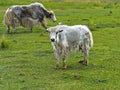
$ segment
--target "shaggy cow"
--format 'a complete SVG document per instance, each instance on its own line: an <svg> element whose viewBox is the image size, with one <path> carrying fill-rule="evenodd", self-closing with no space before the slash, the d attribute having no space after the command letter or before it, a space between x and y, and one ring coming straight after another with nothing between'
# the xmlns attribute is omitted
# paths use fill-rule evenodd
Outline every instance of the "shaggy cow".
<svg viewBox="0 0 120 90"><path fill-rule="evenodd" d="M26 28L30 28L31 33L32 31L32 29L34 25L39 24L39 20L37 18L36 20L26 16L27 17L23 17L20 19L17 17L16 17L15 13L10 9L12 8L8 8L6 12L4 18L4 22L6 26L7 24L8 29L7 30L8 33L10 33L10 27L11 25L14 30L15 33L16 31L16 27L20 26L20 25Z"/></svg>
<svg viewBox="0 0 120 90"><path fill-rule="evenodd" d="M4 17L4 22L7 26L8 28L8 32L10 31L10 27L11 25L14 29L15 31L16 29L16 27L20 25L24 27L29 27L31 30L32 32L32 27L37 24L40 23L41 23L41 24L45 29L47 28L47 24L45 20L45 17L50 19L55 22L56 20L56 19L55 15L53 11L47 11L47 9L40 3L33 3L29 5L25 5L21 6L19 5L13 6L7 9L5 14ZM23 24L27 23L26 24L26 25ZM16 23L17 21L17 25Z"/></svg>
<svg viewBox="0 0 120 90"><path fill-rule="evenodd" d="M66 59L68 52L73 51L79 51L81 50L84 54L84 61L79 61L81 62L85 65L87 65L88 61L88 57L90 48L93 46L93 41L92 34L88 28L84 25L76 25L72 26L62 25L58 25L54 27L52 27L47 29L47 33L48 31L50 35L50 38L54 51L57 61L56 64L56 68L60 67L59 66L60 55L61 57L62 55L63 65L64 70L67 66L66 63Z"/></svg>
<svg viewBox="0 0 120 90"><path fill-rule="evenodd" d="M33 18L38 18L41 23L43 21L45 17L50 19L51 21L55 22L56 20L56 19L55 15L53 11L49 11L40 3L36 3L38 2L34 3L33 3L29 5L26 9L27 9L26 12ZM46 27L45 26L45 28L46 28Z"/></svg>

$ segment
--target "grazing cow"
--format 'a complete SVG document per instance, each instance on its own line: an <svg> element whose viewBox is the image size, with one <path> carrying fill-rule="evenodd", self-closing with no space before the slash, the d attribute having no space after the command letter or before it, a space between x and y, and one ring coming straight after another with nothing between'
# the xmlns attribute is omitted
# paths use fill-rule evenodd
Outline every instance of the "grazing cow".
<svg viewBox="0 0 120 90"><path fill-rule="evenodd" d="M54 23L56 20L56 19L55 15L53 11L47 11L47 9L40 3L33 3L29 5L19 5L13 6L7 9L6 12L4 16L4 22L5 24L8 28L8 32L10 32L10 27L11 25L14 29L14 31L16 31L16 27L20 25L24 27L30 28L31 32L32 31L32 27L37 24L41 23L41 24L45 29L47 28L47 24L45 20L45 17L51 19Z"/></svg>
<svg viewBox="0 0 120 90"><path fill-rule="evenodd" d="M90 48L93 46L93 41L92 34L88 28L86 27L88 26L82 25L76 25L72 26L62 25L57 25L57 26L46 29L48 30L45 31L49 32L50 36L50 39L54 50L54 54L55 54L57 60L56 65L56 70L59 66L60 55L61 57L62 55L63 65L64 70L67 67L66 62L66 58L69 52L72 51L79 51L81 50L84 54L84 61L79 61L81 62L85 65L89 64L88 63L88 59L89 53Z"/></svg>
<svg viewBox="0 0 120 90"><path fill-rule="evenodd" d="M37 2L35 3L30 4L27 8L27 13L33 17L31 18L38 18L40 21L41 23L45 17L50 19L51 21L55 22L56 20L56 19L55 15L53 11L49 11L40 3Z"/></svg>
<svg viewBox="0 0 120 90"><path fill-rule="evenodd" d="M8 34L10 31L10 27L11 25L14 29L14 31L16 31L16 27L20 25L20 23L18 19L17 19L15 15L9 7L6 11L5 15L4 16L4 23L7 27L8 28L7 30Z"/></svg>
<svg viewBox="0 0 120 90"><path fill-rule="evenodd" d="M32 31L33 26L39 24L40 23L38 19L33 19L30 17L25 16L27 17L23 17L20 19L17 17L16 17L15 13L10 9L12 8L8 8L6 11L4 18L4 22L7 27L8 27L7 32L10 33L10 27L11 25L14 30L15 33L16 31L16 27L21 26L25 27L26 28L30 28L31 33Z"/></svg>

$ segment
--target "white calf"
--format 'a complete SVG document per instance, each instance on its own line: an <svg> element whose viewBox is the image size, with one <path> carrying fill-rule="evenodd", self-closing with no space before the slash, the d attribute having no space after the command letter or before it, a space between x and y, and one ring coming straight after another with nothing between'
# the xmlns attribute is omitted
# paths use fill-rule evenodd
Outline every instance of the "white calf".
<svg viewBox="0 0 120 90"><path fill-rule="evenodd" d="M84 54L84 61L81 62L85 65L87 65L89 53L90 48L93 46L93 41L92 34L88 28L86 27L88 26L82 25L76 25L72 26L62 25L58 25L54 27L52 27L47 29L47 33L48 31L50 35L50 37L54 51L57 61L56 64L56 68L60 67L59 66L60 55L61 57L62 55L63 64L63 68L66 68L67 67L66 63L66 59L68 52L73 51L79 51L81 50Z"/></svg>

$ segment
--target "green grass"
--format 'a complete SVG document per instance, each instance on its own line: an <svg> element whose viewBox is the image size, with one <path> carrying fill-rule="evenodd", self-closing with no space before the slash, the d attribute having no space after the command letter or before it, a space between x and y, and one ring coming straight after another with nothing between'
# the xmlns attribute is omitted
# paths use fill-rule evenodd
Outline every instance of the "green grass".
<svg viewBox="0 0 120 90"><path fill-rule="evenodd" d="M49 2L43 2L47 9L51 9L55 11L57 19L57 23L53 23L48 20L48 27L54 26L61 22L64 24L70 25L81 24L85 24L89 26L92 31L94 40L94 47L90 50L89 65L87 66L82 65L77 62L83 59L83 54L79 53L71 53L69 56L67 61L68 67L66 70L62 70L62 60L60 63L60 69L56 70L54 69L56 61L53 52L52 46L50 42L48 33L46 33L43 27L39 26L34 27L33 32L34 33L30 33L29 30L18 26L17 34L12 33L7 35L6 28L2 22L5 10L10 6L16 4L23 4L31 3L26 0L21 2L16 0L14 3L7 2L9 3L0 6L0 46L3 40L3 35L6 40L7 48L0 48L0 90L119 90L120 88L120 39L120 3L114 4L116 3L77 3Z"/></svg>

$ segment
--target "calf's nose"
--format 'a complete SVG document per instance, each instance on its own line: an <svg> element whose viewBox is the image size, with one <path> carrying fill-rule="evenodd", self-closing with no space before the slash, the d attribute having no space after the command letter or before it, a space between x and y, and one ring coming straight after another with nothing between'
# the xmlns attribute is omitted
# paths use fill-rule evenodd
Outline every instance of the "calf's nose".
<svg viewBox="0 0 120 90"><path fill-rule="evenodd" d="M54 42L56 40L52 38L51 41Z"/></svg>

